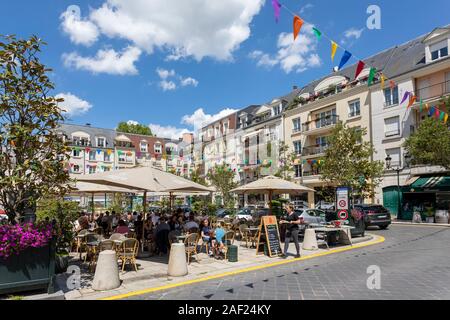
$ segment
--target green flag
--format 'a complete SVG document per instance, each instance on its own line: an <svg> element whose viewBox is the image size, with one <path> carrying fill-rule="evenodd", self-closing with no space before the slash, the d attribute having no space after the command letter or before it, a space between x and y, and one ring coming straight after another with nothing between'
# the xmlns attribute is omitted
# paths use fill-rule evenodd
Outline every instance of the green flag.
<svg viewBox="0 0 450 320"><path fill-rule="evenodd" d="M374 80L375 75L377 71L376 68L372 68L371 67L369 76L368 80L368 84L369 86L372 85L372 84Z"/></svg>
<svg viewBox="0 0 450 320"><path fill-rule="evenodd" d="M313 31L315 36L316 36L318 40L320 40L322 35L321 31L314 27L313 26Z"/></svg>
<svg viewBox="0 0 450 320"><path fill-rule="evenodd" d="M424 100L420 99L420 104L419 109L420 107L420 112L424 111L423 110L423 101Z"/></svg>
<svg viewBox="0 0 450 320"><path fill-rule="evenodd" d="M440 120L442 120L443 121L445 117L445 113L442 111L441 110L440 116Z"/></svg>

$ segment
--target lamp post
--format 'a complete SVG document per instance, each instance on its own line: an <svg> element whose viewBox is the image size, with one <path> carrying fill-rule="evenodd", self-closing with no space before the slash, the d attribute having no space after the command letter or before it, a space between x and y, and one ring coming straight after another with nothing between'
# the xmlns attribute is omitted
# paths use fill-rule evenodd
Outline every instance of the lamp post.
<svg viewBox="0 0 450 320"><path fill-rule="evenodd" d="M392 156L388 155L385 160L387 169L395 171L397 174L397 191L398 203L397 214L397 218L400 216L401 210L400 187L400 172L404 170L405 168L409 168L410 164L411 157L408 152L404 157L405 159L405 167L400 167L400 165L395 166L397 167L392 167Z"/></svg>

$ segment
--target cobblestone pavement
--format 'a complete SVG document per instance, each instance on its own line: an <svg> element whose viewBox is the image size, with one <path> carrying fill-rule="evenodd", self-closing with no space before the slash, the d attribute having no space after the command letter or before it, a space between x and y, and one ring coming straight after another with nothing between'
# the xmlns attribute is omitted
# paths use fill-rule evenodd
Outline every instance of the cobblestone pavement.
<svg viewBox="0 0 450 320"><path fill-rule="evenodd" d="M155 300L159 299L178 300L271 300L276 299L285 300L374 299L392 300L403 299L450 299L450 228L409 226L392 225L389 230L381 231L375 229L368 232L384 236L387 240L381 244L305 261L301 261L285 265L204 282L197 284L184 286L169 290L130 297L129 299L140 299ZM379 266L381 273L381 289L371 290L367 288L368 266Z"/></svg>

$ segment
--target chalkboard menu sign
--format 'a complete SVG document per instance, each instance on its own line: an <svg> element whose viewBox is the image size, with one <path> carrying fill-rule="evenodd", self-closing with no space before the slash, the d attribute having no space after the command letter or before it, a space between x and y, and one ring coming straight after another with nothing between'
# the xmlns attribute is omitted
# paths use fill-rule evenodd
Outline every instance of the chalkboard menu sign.
<svg viewBox="0 0 450 320"><path fill-rule="evenodd" d="M257 246L257 254L261 253L260 252L261 245L263 246L267 244L268 253L270 257L278 256L282 254L278 224L277 220L275 216L267 216L262 218L261 223L259 230Z"/></svg>

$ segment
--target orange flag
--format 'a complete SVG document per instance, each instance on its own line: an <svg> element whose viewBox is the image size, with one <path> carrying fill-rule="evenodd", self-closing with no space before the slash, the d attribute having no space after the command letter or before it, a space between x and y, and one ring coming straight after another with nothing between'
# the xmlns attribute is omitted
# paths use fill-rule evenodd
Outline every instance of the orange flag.
<svg viewBox="0 0 450 320"><path fill-rule="evenodd" d="M300 17L296 16L295 15L293 23L294 35L294 42L297 37L304 23L304 22Z"/></svg>
<svg viewBox="0 0 450 320"><path fill-rule="evenodd" d="M410 98L409 103L407 109L408 109L413 105L417 98L415 95Z"/></svg>

